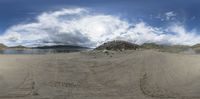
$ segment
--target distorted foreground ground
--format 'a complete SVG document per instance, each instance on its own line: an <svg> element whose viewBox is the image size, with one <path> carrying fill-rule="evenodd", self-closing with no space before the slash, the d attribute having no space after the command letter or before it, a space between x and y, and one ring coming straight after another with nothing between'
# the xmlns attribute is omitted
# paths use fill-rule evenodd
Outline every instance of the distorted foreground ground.
<svg viewBox="0 0 200 99"><path fill-rule="evenodd" d="M104 53L100 51L94 52L84 52L60 54L32 55L0 55L0 99L175 99L200 99L200 55L176 54L147 50L145 51L132 51L114 52Z"/></svg>

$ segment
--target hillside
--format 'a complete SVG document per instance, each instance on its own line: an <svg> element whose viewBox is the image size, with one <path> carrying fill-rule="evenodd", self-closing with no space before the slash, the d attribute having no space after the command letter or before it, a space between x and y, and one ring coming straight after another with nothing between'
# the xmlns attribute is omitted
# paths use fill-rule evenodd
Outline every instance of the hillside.
<svg viewBox="0 0 200 99"><path fill-rule="evenodd" d="M94 49L97 50L135 50L139 48L139 45L134 44L129 42L117 40L113 41L110 41L105 43L101 45Z"/></svg>
<svg viewBox="0 0 200 99"><path fill-rule="evenodd" d="M6 49L8 47L5 45L0 43L0 49Z"/></svg>

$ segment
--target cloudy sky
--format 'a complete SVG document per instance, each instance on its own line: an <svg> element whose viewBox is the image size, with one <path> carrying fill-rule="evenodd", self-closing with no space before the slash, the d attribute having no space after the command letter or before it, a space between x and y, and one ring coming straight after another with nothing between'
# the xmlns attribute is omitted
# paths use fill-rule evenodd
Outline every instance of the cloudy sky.
<svg viewBox="0 0 200 99"><path fill-rule="evenodd" d="M106 41L119 39L129 41L134 43L141 44L147 42L154 42L160 44L170 44L193 45L200 42L200 12L199 8L200 2L199 0L164 0L166 1L160 0L0 0L0 43L3 43L9 46L14 46L18 45L31 46L50 45L59 44L70 44L90 47L94 47Z"/></svg>

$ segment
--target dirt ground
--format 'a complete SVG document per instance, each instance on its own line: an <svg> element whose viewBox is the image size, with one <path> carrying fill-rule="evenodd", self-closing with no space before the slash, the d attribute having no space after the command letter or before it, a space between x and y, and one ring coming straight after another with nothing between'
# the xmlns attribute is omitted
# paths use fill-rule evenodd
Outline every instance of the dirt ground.
<svg viewBox="0 0 200 99"><path fill-rule="evenodd" d="M141 51L135 51L111 52L113 51L106 52L98 51L82 52L59 54L31 55L0 55L0 99L200 99L200 55L180 54L175 54L164 52L159 52L151 50L145 50Z"/></svg>

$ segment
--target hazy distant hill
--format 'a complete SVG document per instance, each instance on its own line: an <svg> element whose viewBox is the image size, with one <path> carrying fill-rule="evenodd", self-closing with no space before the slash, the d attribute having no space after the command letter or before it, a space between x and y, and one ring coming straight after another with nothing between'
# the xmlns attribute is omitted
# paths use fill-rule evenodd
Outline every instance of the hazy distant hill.
<svg viewBox="0 0 200 99"><path fill-rule="evenodd" d="M1 43L0 44L0 48L1 50L4 49L2 50L9 49L24 49L29 48L21 45L9 47Z"/></svg>
<svg viewBox="0 0 200 99"><path fill-rule="evenodd" d="M80 46L68 45L54 45L52 46L45 46L35 47L32 48L36 49L88 49L90 48Z"/></svg>
<svg viewBox="0 0 200 99"><path fill-rule="evenodd" d="M176 53L189 50L191 47L190 46L180 45L162 45L154 43L145 43L141 45L141 48L144 49L156 49L163 52L169 52Z"/></svg>
<svg viewBox="0 0 200 99"><path fill-rule="evenodd" d="M165 45L161 45L154 43L145 43L143 44L139 47L146 49L158 49L165 48Z"/></svg>
<svg viewBox="0 0 200 99"><path fill-rule="evenodd" d="M160 51L167 52L177 53L187 51L192 48L189 47L191 46L177 45L170 45L172 46L167 46L161 49L160 50Z"/></svg>
<svg viewBox="0 0 200 99"><path fill-rule="evenodd" d="M27 49L29 48L21 45L16 46L8 47L10 49Z"/></svg>

